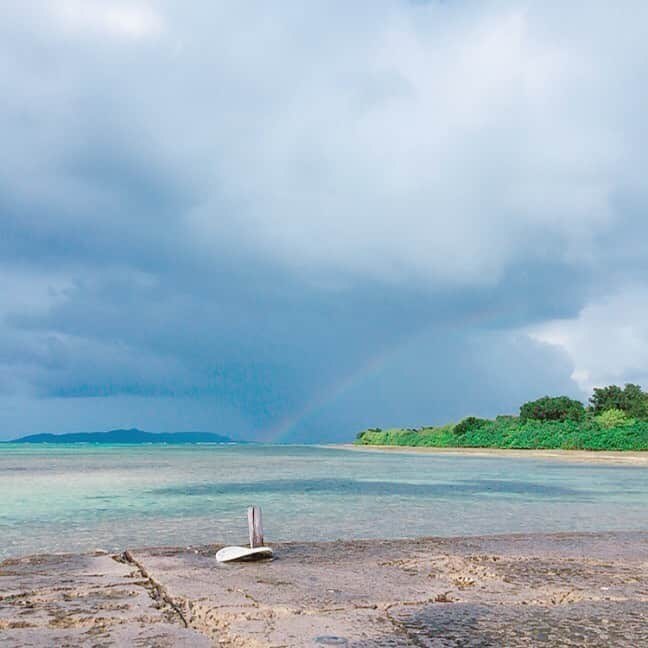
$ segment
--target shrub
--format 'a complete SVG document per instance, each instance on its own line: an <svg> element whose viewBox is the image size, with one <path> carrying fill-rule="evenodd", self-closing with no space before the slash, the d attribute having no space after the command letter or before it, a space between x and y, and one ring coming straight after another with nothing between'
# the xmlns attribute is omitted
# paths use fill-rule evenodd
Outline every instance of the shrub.
<svg viewBox="0 0 648 648"><path fill-rule="evenodd" d="M528 402L521 406L520 411L520 418L522 421L531 420L548 421L581 420L585 413L584 405L579 401L570 398L566 396L552 397L546 396L534 401Z"/></svg>
<svg viewBox="0 0 648 648"><path fill-rule="evenodd" d="M457 426L450 424L434 428L428 428L414 432L400 428L393 428L377 432L367 430L356 444L361 445L377 445L455 447L534 448L553 448L599 450L639 450L648 451L648 422L627 417L622 425L617 425L608 428L600 424L597 417L591 415L580 420L548 421L515 419L494 421L486 421L472 417L472 423L478 425L457 436L454 430ZM603 421L616 416L616 414L603 416ZM464 419L459 425L470 426Z"/></svg>
<svg viewBox="0 0 648 648"><path fill-rule="evenodd" d="M489 422L485 419L481 419L473 416L468 416L470 417L465 418L455 425L453 429L453 433L458 436L466 434L467 432L476 430L484 426L484 425Z"/></svg>
<svg viewBox="0 0 648 648"><path fill-rule="evenodd" d="M639 385L628 383L623 389L616 385L612 385L600 388L595 388L592 396L590 399L590 408L593 413L598 415L608 410L621 410L630 416L643 419L648 418L648 395L644 393Z"/></svg>
<svg viewBox="0 0 648 648"><path fill-rule="evenodd" d="M620 427L634 423L634 419L628 416L626 412L620 409L610 409L605 411L601 414L595 417L596 422L603 428L608 429Z"/></svg>

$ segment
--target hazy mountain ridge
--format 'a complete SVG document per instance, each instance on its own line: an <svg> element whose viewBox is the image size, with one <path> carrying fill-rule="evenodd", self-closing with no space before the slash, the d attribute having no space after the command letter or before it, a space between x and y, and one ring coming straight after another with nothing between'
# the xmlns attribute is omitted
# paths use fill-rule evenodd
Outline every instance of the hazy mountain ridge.
<svg viewBox="0 0 648 648"><path fill-rule="evenodd" d="M38 434L25 436L14 440L9 443L95 443L112 444L116 443L125 444L158 443L175 444L206 443L244 443L240 441L233 441L230 437L208 432L191 432L157 433L145 432L136 428L130 429L117 429L104 432L57 434Z"/></svg>

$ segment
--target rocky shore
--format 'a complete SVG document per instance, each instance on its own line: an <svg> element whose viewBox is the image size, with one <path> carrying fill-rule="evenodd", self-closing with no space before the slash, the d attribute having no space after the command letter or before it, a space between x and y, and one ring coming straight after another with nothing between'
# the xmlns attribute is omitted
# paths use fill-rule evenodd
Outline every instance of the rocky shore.
<svg viewBox="0 0 648 648"><path fill-rule="evenodd" d="M0 646L11 648L26 646L230 646L235 647L326 646L379 647L398 646L455 647L576 646L603 647L648 645L648 532L627 533L565 534L316 543L276 544L274 561L218 565L213 557L220 546L130 550L121 554L49 555L7 560L0 564Z"/></svg>

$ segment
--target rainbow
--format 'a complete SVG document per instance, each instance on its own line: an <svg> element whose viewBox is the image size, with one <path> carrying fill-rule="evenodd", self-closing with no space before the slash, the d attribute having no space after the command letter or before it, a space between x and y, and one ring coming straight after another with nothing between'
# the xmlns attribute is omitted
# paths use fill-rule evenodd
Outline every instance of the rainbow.
<svg viewBox="0 0 648 648"><path fill-rule="evenodd" d="M288 439L297 426L302 422L333 403L344 394L359 384L377 374L391 359L408 346L417 342L429 333L429 329L420 330L373 355L369 359L346 375L340 380L336 381L317 392L297 411L285 417L269 429L264 436L271 442L280 443ZM455 326L459 324L475 323L491 317L496 313L491 309L482 309L454 322Z"/></svg>
<svg viewBox="0 0 648 648"><path fill-rule="evenodd" d="M269 439L273 442L280 443L286 440L300 423L330 404L355 386L378 372L381 367L386 363L387 359L396 353L401 348L400 344L396 349L392 348L375 355L366 362L352 371L341 379L327 386L312 397L297 411L282 419L272 427L268 434Z"/></svg>

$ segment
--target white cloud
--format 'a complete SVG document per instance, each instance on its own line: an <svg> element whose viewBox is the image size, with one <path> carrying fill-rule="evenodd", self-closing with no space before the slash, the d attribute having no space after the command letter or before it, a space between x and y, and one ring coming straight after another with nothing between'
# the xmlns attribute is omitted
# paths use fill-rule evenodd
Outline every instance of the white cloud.
<svg viewBox="0 0 648 648"><path fill-rule="evenodd" d="M566 351L573 363L574 368L572 378L584 392L590 392L593 387L634 381L648 387L648 287L636 286L589 304L573 319L551 321L528 330L528 334L534 340L558 347Z"/></svg>
<svg viewBox="0 0 648 648"><path fill-rule="evenodd" d="M242 72L238 58L226 61L244 81L252 68L263 81L255 92L260 110L246 105L240 120L233 114L232 97L223 97L236 137L234 142L215 125L206 130L228 162L218 165L219 201L224 192L234 206L234 225L224 217L219 202L204 201L193 214L202 243L221 241L229 226L264 253L299 272L339 273L390 281L479 284L496 282L515 261L547 258L567 264L592 263L596 256L593 236L607 231L618 218L611 204L614 193L627 181L627 163L636 148L628 135L639 123L619 122L618 113L638 90L628 85L611 106L608 87L635 52L621 48L611 52L578 37L593 26L575 11L559 18L569 38L557 38L543 13L499 3L497 11L447 11L443 7L402 5L371 23L371 30L330 38L316 54L295 49L288 30L278 51L247 50ZM594 25L603 34L620 28L619 17L610 11L609 24ZM307 25L316 38L318 27Z"/></svg>
<svg viewBox="0 0 648 648"><path fill-rule="evenodd" d="M497 283L516 262L541 261L591 267L599 260L599 238L612 231L621 217L617 196L633 194L645 199L640 168L647 164L645 148L635 146L645 132L643 114L632 112L646 100L646 84L638 83L636 65L647 12L644 2L633 3L634 13L600 2L558 8L552 3L415 3L390 0L374 5L370 16L341 2L273 5L252 2L236 4L62 0L52 4L67 29L140 37L156 35L172 24L173 36L145 54L87 38L63 49L52 75L43 75L29 55L20 60L24 71L5 95L35 101L26 87L39 88L38 105L49 105L25 126L17 105L9 123L18 136L6 171L17 169L7 186L34 199L40 187L46 204L61 203L85 220L105 220L104 211L116 211L105 194L128 195L121 186L70 171L69 160L96 146L113 156L132 146L122 160L144 174L164 167L172 180L192 185L191 208L173 214L185 235L209 255L243 248L323 285L334 279L481 285Z"/></svg>
<svg viewBox="0 0 648 648"><path fill-rule="evenodd" d="M161 16L151 6L138 2L115 2L111 0L54 0L51 7L55 14L62 22L66 29L86 33L98 32L116 36L137 39L146 38L159 35L162 31L164 24Z"/></svg>

